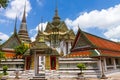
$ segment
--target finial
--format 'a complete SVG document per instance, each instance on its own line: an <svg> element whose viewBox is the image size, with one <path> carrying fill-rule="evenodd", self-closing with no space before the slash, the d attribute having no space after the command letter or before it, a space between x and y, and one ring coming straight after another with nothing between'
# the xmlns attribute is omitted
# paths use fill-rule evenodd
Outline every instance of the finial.
<svg viewBox="0 0 120 80"><path fill-rule="evenodd" d="M17 32L16 25L17 27L17 16L16 14L15 23L14 30L14 34L18 33Z"/></svg>
<svg viewBox="0 0 120 80"><path fill-rule="evenodd" d="M25 1L24 9L22 21L23 22L27 23L26 22L26 0Z"/></svg>
<svg viewBox="0 0 120 80"><path fill-rule="evenodd" d="M56 5L55 14L53 18L53 20L58 20L59 22L60 18L58 15L58 1L56 0Z"/></svg>
<svg viewBox="0 0 120 80"><path fill-rule="evenodd" d="M80 29L79 24L78 25L78 29Z"/></svg>
<svg viewBox="0 0 120 80"><path fill-rule="evenodd" d="M43 33L43 17L41 17L41 30Z"/></svg>
<svg viewBox="0 0 120 80"><path fill-rule="evenodd" d="M40 31L39 25L38 24L38 34Z"/></svg>
<svg viewBox="0 0 120 80"><path fill-rule="evenodd" d="M56 4L55 15L58 16L58 1L56 0Z"/></svg>

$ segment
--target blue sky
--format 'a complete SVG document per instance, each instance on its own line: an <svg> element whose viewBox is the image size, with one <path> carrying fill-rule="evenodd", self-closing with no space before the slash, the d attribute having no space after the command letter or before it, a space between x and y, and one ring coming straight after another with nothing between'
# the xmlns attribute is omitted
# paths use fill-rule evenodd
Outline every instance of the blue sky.
<svg viewBox="0 0 120 80"><path fill-rule="evenodd" d="M116 41L120 41L120 4L120 0L58 0L57 3L58 3L58 7L59 15L62 21L65 21L69 29L73 29L76 33L78 26L82 29L82 30L93 34L98 36L106 38L112 40ZM43 17L43 20L42 25L44 25L44 29L48 21L51 22L54 15L55 10L56 6L56 0L26 0L26 8L27 22L27 26L29 34L33 41L37 32L37 27L41 25L41 17ZM14 30L14 25L16 14L18 18L17 26L17 30L19 30L20 25L23 11L25 3L25 0L10 0L10 2L7 8L5 9L0 8L0 39L2 39L4 41L8 39L12 34Z"/></svg>

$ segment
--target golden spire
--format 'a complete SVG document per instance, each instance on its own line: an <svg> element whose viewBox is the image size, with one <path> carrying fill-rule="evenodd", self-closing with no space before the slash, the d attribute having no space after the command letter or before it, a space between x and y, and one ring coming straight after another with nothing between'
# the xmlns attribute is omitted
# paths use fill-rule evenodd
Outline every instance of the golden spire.
<svg viewBox="0 0 120 80"><path fill-rule="evenodd" d="M58 15L58 4L57 0L56 1L56 5L55 14L53 18L53 22L59 22L60 21L60 17Z"/></svg>
<svg viewBox="0 0 120 80"><path fill-rule="evenodd" d="M43 17L41 17L41 32L43 32Z"/></svg>
<svg viewBox="0 0 120 80"><path fill-rule="evenodd" d="M39 25L38 24L38 34L40 31Z"/></svg>

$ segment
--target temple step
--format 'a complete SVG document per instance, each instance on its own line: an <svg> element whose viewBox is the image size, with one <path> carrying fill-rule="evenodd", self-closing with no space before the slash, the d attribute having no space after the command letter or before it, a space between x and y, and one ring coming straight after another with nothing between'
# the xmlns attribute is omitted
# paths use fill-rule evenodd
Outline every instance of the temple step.
<svg viewBox="0 0 120 80"><path fill-rule="evenodd" d="M45 78L45 74L43 73L39 74L38 75L33 77L34 78L29 80L48 80L46 79Z"/></svg>
<svg viewBox="0 0 120 80"><path fill-rule="evenodd" d="M28 79L31 80L48 80L46 79Z"/></svg>
<svg viewBox="0 0 120 80"><path fill-rule="evenodd" d="M32 78L34 79L28 79L31 80L48 80L44 78L46 77L44 76L36 76L34 77Z"/></svg>

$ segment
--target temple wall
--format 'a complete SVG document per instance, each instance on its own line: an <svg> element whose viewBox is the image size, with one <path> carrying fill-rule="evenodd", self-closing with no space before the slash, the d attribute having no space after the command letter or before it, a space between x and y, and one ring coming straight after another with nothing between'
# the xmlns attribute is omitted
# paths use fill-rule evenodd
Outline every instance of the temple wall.
<svg viewBox="0 0 120 80"><path fill-rule="evenodd" d="M8 67L8 71L15 71L16 69L20 70L24 70L24 59L8 59L6 60L2 60L0 64L0 70L2 70L2 67L5 65L9 66Z"/></svg>
<svg viewBox="0 0 120 80"><path fill-rule="evenodd" d="M46 64L45 62L45 68L46 70L50 70L50 56L45 56L45 60Z"/></svg>
<svg viewBox="0 0 120 80"><path fill-rule="evenodd" d="M34 68L34 53L31 57L31 64L30 69L33 70Z"/></svg>

